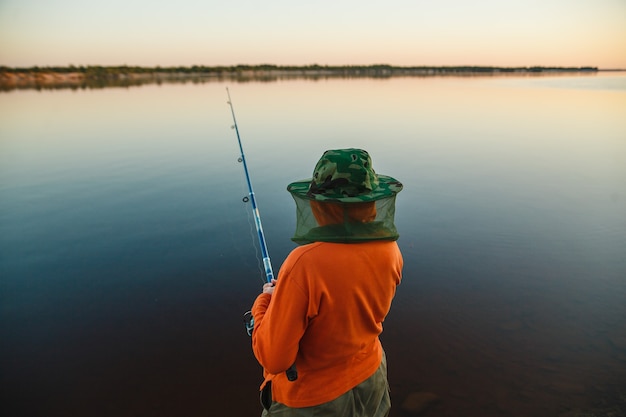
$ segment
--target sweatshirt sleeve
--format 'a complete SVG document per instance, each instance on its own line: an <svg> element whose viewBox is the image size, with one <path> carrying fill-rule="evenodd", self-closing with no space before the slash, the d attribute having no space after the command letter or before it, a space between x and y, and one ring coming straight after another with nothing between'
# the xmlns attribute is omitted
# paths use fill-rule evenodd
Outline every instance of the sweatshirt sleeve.
<svg viewBox="0 0 626 417"><path fill-rule="evenodd" d="M289 262L286 260L281 269L273 295L265 294L259 295L255 301L251 311L255 321L252 337L253 351L257 359L266 371L272 374L279 374L285 371L295 362L298 351L299 342L306 328L308 321L308 298L303 290L290 274Z"/></svg>
<svg viewBox="0 0 626 417"><path fill-rule="evenodd" d="M260 322L262 322L263 318L271 300L271 295L269 294L261 293L256 299L251 309L252 316L254 317L255 323L255 329L257 328Z"/></svg>

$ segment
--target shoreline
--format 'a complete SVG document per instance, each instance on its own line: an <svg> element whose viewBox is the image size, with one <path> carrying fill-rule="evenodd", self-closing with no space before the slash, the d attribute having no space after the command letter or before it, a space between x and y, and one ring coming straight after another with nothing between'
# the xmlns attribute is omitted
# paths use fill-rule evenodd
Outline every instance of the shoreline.
<svg viewBox="0 0 626 417"><path fill-rule="evenodd" d="M182 67L154 68L122 66L118 67L91 66L85 67L44 67L18 68L0 67L0 91L9 91L17 89L37 89L126 87L157 83L199 83L228 80L240 82L257 81L275 81L298 78L314 80L332 78L381 78L404 77L457 76L480 76L525 75L532 76L564 74L595 74L599 72L621 70L603 70L593 67L487 67L469 66L447 67L396 67L385 65L359 66L320 66L316 65L299 67L266 65L254 66L240 65L231 67Z"/></svg>

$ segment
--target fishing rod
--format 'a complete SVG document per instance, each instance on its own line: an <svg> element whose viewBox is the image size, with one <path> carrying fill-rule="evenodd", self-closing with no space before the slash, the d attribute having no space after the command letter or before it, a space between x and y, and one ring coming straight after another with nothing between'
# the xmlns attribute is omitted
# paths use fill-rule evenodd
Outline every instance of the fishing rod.
<svg viewBox="0 0 626 417"><path fill-rule="evenodd" d="M263 258L263 262L265 270L266 279L267 283L271 283L274 278L272 267L263 230L260 216L247 165L239 132L234 110L228 87L226 88L228 99L228 103L230 107L233 120L234 123L232 127L235 130L240 151L240 156L237 161L243 164L244 171L249 192L249 197L244 197L243 201L246 202L250 201L252 205L252 209L254 216L256 229Z"/></svg>
<svg viewBox="0 0 626 417"><path fill-rule="evenodd" d="M233 122L232 128L235 130L240 151L240 156L237 161L243 164L244 171L249 192L249 197L244 197L242 201L246 202L251 201L252 207L255 220L255 224L261 249L266 278L267 283L271 283L274 278L271 262L268 252L259 212L251 182L236 119L234 109L228 88L226 88L228 99L228 104L231 111ZM254 318L249 310L244 315L244 322L247 334L251 337L254 327ZM295 381L298 377L295 363L285 372L289 381Z"/></svg>

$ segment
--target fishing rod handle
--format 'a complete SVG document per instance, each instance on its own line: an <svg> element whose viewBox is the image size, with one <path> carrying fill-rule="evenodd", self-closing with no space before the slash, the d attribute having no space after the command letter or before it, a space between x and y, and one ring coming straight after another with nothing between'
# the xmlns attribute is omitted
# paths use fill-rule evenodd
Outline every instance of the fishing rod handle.
<svg viewBox="0 0 626 417"><path fill-rule="evenodd" d="M269 257L264 257L263 260L265 271L267 283L271 283L274 278L271 262Z"/></svg>

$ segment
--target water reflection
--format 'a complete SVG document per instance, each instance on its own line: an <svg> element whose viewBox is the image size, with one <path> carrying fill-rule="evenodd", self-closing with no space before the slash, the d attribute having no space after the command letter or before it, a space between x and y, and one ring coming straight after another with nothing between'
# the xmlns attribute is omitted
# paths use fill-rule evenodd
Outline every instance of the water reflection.
<svg viewBox="0 0 626 417"><path fill-rule="evenodd" d="M427 78L291 80L274 83L250 82L230 87L273 263L276 269L293 246L294 208L285 184L306 176L325 148L359 146L369 150L379 170L401 179L406 187L399 196L397 216L406 273L382 335L389 361L395 416L403 416L402 401L413 392L433 393L439 400L426 415L525 416L579 416L586 412L623 415L626 360L626 281L626 138L624 89L606 88L626 78L598 75L602 88L581 88L578 78ZM259 410L255 392L261 377L239 317L250 305L264 279L254 252L255 239L249 211L240 198L247 194L223 82L151 85L133 89L14 91L0 95L0 232L1 311L2 411L12 415L213 414L256 415Z"/></svg>
<svg viewBox="0 0 626 417"><path fill-rule="evenodd" d="M593 77L597 75L597 70L527 71L497 71L474 69L474 71L464 70L457 71L432 69L421 71L399 71L395 73L377 70L360 72L348 70L344 73L339 72L314 70L310 71L251 71L227 72L203 75L184 73L174 73L120 74L114 77L100 78L84 78L72 73L42 74L33 76L29 73L26 77L5 75L0 81L0 92L7 92L15 90L60 90L64 89L79 90L84 90L110 88L125 88L149 85L184 84L227 83L235 84L244 83L268 83L301 80L311 81L350 80L367 78L381 80L405 78L461 77L465 78L484 77L530 77L535 78L546 77L553 78L562 76L571 78L573 73L578 77ZM590 88L597 88L597 83L582 84Z"/></svg>

